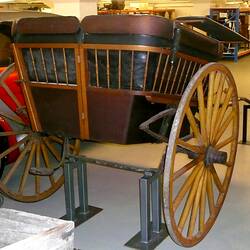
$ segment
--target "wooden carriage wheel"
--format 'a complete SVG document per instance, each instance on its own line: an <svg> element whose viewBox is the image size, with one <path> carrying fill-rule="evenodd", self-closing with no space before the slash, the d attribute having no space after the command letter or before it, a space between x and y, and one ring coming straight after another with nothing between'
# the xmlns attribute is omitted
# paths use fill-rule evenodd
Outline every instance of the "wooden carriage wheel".
<svg viewBox="0 0 250 250"><path fill-rule="evenodd" d="M4 90L7 95L8 106L7 111L0 109L0 123L8 122L4 129L1 129L0 134L0 192L13 199L23 202L35 202L47 198L62 186L64 182L63 171L62 167L49 176L44 176L34 175L31 170L45 168L50 169L55 167L62 159L63 139L55 136L49 136L45 134L33 132L30 127L29 120L24 103L21 103L21 99L14 93L15 89L6 84L5 80L15 69L14 64L5 71L1 76L0 83L0 87ZM70 147L71 151L76 151L79 146L79 139L77 142L73 141ZM1 100L5 103L5 98ZM0 108L3 108L2 103Z"/></svg>
<svg viewBox="0 0 250 250"><path fill-rule="evenodd" d="M186 89L184 94L181 99L174 120L166 156L164 176L164 215L166 224L171 237L178 245L189 247L194 245L204 238L213 225L217 216L220 211L227 193L233 171L237 147L238 133L238 111L237 92L234 80L230 72L225 66L215 63L209 63L201 68L192 79ZM182 133L188 127L191 134Z"/></svg>

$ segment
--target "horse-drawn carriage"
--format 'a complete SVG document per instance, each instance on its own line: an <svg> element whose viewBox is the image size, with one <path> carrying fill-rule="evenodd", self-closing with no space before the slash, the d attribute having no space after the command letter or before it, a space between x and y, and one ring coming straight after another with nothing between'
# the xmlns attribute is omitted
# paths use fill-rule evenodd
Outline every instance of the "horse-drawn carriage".
<svg viewBox="0 0 250 250"><path fill-rule="evenodd" d="M1 139L17 136L16 143L1 152L0 160L18 150L13 163L6 166L0 181L1 192L16 200L30 202L46 198L58 189L63 183L63 175L65 175L68 213L72 215L74 199L72 195L72 159L138 172L145 173L140 182L142 241L147 242L150 237L150 188L151 186L153 231L161 232L161 192L163 197L165 223L172 239L177 243L184 246L192 246L199 242L212 227L225 199L232 175L237 147L238 129L238 111L237 92L234 80L228 69L221 64L208 62L219 60L223 50L220 41L196 32L184 24L187 23L208 31L223 30L229 34L228 39L235 39L235 33L205 18L171 21L160 17L150 16L88 16L80 23L75 17L54 17L21 19L14 28L14 39L13 50L24 99L22 103L8 90L16 106L16 116L0 115L16 122L14 131L1 132ZM7 90L5 79L14 68L10 68L1 75L1 84ZM82 175L86 165L80 164L78 175ZM238 41L245 41L241 36L237 36ZM80 186L79 191L83 197L87 195L82 192ZM80 146L78 138L84 141ZM143 152L144 159L138 156Z"/></svg>

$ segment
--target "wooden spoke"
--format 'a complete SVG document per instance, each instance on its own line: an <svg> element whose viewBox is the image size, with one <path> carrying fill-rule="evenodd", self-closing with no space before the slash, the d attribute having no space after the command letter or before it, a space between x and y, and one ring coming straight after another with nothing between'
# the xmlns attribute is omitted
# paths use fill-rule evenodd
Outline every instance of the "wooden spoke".
<svg viewBox="0 0 250 250"><path fill-rule="evenodd" d="M7 136L16 135L27 134L31 131L27 130L21 130L19 131L10 131L0 132L0 137Z"/></svg>
<svg viewBox="0 0 250 250"><path fill-rule="evenodd" d="M0 84L1 86L11 98L17 106L18 108L22 108L22 106L19 101L15 94L11 91L9 87L5 82L1 81L0 80Z"/></svg>
<svg viewBox="0 0 250 250"><path fill-rule="evenodd" d="M224 189L222 184L216 171L214 166L211 166L210 170L215 184L217 186L218 190L220 193L224 193Z"/></svg>
<svg viewBox="0 0 250 250"><path fill-rule="evenodd" d="M164 214L165 220L170 237L178 244L182 246L189 247L193 246L202 240L212 227L223 204L230 182L234 165L237 146L238 134L239 129L238 122L239 117L236 86L234 81L232 75L226 67L221 64L213 63L208 63L199 70L192 78L183 94L176 112L169 138L165 161L164 174L164 185L163 189L164 193ZM226 146L227 157L228 161L224 164L217 164L211 155L213 151L207 149L219 150ZM182 127L189 125L193 135L192 140L188 141L183 140L183 132ZM180 159L180 152L186 152L191 159L182 165L178 164ZM209 166L207 159L208 157L211 162Z"/></svg>
<svg viewBox="0 0 250 250"><path fill-rule="evenodd" d="M231 112L230 114L223 123L220 128L221 129L217 129L217 130L214 137L213 145L214 145L219 141L221 137L225 132L228 127L233 120L235 115L234 116L234 112Z"/></svg>
<svg viewBox="0 0 250 250"><path fill-rule="evenodd" d="M13 145L6 150L2 153L0 155L0 159L1 159L9 154L18 148L22 145L29 139L30 139L30 136L29 135L25 137L17 143Z"/></svg>
<svg viewBox="0 0 250 250"><path fill-rule="evenodd" d="M234 138L235 137L231 136L230 137L219 143L215 146L215 149L219 150L220 149L233 142Z"/></svg>
<svg viewBox="0 0 250 250"><path fill-rule="evenodd" d="M204 151L204 147L193 145L189 143L182 140L183 139L178 138L177 140L177 144L182 147L193 152L198 153L203 153Z"/></svg>
<svg viewBox="0 0 250 250"><path fill-rule="evenodd" d="M224 86L225 76L221 76L221 78L219 82L218 88L214 101L213 113L212 117L211 128L210 128L212 133L215 128L215 126L217 121L217 117L219 109L221 103L221 99L223 87ZM210 140L212 140L212 138L213 132L212 134L211 132L210 137L211 135Z"/></svg>
<svg viewBox="0 0 250 250"><path fill-rule="evenodd" d="M49 140L50 139L55 142L61 144L65 143L64 142L64 140L56 136L49 136ZM70 144L69 146L70 150L73 150L74 152L75 148L75 145Z"/></svg>
<svg viewBox="0 0 250 250"><path fill-rule="evenodd" d="M197 164L199 165L195 168L193 170L189 176L186 180L182 187L180 189L177 195L176 196L175 201L174 199L173 204L174 212L177 209L184 197L188 191L190 187L193 183L197 175L201 170L202 166L201 164Z"/></svg>
<svg viewBox="0 0 250 250"><path fill-rule="evenodd" d="M42 142L41 145L41 149L43 157L45 163L45 167L48 168L50 168L49 158L47 150L44 144ZM52 185L56 184L55 183L55 180L53 176L49 176L49 177L51 184Z"/></svg>
<svg viewBox="0 0 250 250"><path fill-rule="evenodd" d="M10 120L16 123L16 124L25 125L25 123L17 116L11 115L2 111L0 111L0 117L7 118L5 119Z"/></svg>
<svg viewBox="0 0 250 250"><path fill-rule="evenodd" d="M186 111L186 114L188 119L193 132L198 141L198 142L201 146L203 144L202 139L202 137L200 133L199 128L198 128L194 117L190 108L189 106Z"/></svg>
<svg viewBox="0 0 250 250"><path fill-rule="evenodd" d="M198 188L203 171L203 169L201 168L198 173L197 176L194 181L193 186L192 186L185 204L184 207L183 211L182 211L178 225L179 230L182 232L188 217L190 211L193 205L193 202Z"/></svg>
<svg viewBox="0 0 250 250"><path fill-rule="evenodd" d="M217 116L214 132L214 134L213 139L216 135L216 133L218 129L218 126L219 128L224 117L225 113L227 109L232 96L233 89L231 88L229 88L229 91L228 91L224 102L223 103L222 107L220 108L219 113Z"/></svg>
<svg viewBox="0 0 250 250"><path fill-rule="evenodd" d="M203 157L198 157L198 158L193 160L181 168L175 172L173 176L174 180L176 180L181 176L191 169L195 166L200 162L202 161Z"/></svg>
<svg viewBox="0 0 250 250"><path fill-rule="evenodd" d="M200 82L197 87L198 99L199 113L200 121L200 125L201 133L203 140L205 144L206 146L207 144L208 139L207 137L206 120L206 113L204 101L204 95L202 82Z"/></svg>
<svg viewBox="0 0 250 250"><path fill-rule="evenodd" d="M199 231L202 232L204 231L205 225L205 220L206 204L206 193L207 177L207 170L205 170L204 175L202 187L201 197L200 201L199 218Z"/></svg>
<svg viewBox="0 0 250 250"><path fill-rule="evenodd" d="M61 155L59 151L55 148L55 146L50 143L48 138L44 138L43 141L44 141L46 146L47 146L50 151L58 161L61 161Z"/></svg>
<svg viewBox="0 0 250 250"><path fill-rule="evenodd" d="M195 228L195 225L197 217L200 202L200 198L202 193L202 187L205 173L205 169L203 169L202 177L200 178L196 192L196 193L192 209L190 220L188 228L188 232L187 236L189 237L192 236Z"/></svg>
<svg viewBox="0 0 250 250"><path fill-rule="evenodd" d="M32 161L35 153L36 145L34 142L31 147L31 151L30 153L27 161L25 167L23 174L21 178L21 182L20 183L18 192L21 193L23 193L24 189L26 183L30 168L31 168Z"/></svg>
<svg viewBox="0 0 250 250"><path fill-rule="evenodd" d="M209 75L208 92L207 107L206 124L207 131L208 137L208 139L210 139L211 127L212 114L213 104L214 85L215 75L217 73L213 72Z"/></svg>
<svg viewBox="0 0 250 250"><path fill-rule="evenodd" d="M41 160L40 162L41 156L41 150L40 143L41 142L37 141L36 150L36 155L35 166L38 170L40 168ZM35 190L36 194L39 194L41 191L40 187L41 183L40 184L41 180L40 176L36 175L35 178Z"/></svg>
<svg viewBox="0 0 250 250"><path fill-rule="evenodd" d="M7 183L13 175L15 171L16 171L20 164L22 160L23 160L31 145L31 142L29 142L25 147L21 154L19 156L16 161L11 168L4 178L3 177L2 183L6 185Z"/></svg>
<svg viewBox="0 0 250 250"><path fill-rule="evenodd" d="M211 173L209 172L208 171L207 182L207 192L208 198L209 208L210 214L211 216L214 212L214 206L215 208L214 201L213 186L213 185Z"/></svg>

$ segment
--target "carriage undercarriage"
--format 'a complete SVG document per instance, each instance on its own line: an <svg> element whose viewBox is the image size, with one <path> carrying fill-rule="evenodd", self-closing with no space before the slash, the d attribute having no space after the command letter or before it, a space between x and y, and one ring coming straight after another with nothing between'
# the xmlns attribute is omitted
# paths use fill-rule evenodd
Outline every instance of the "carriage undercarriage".
<svg viewBox="0 0 250 250"><path fill-rule="evenodd" d="M13 47L22 90L25 98L26 109L13 97L19 112L14 118L1 112L1 117L16 123L14 131L0 132L1 138L13 136L19 137L12 146L2 151L0 155L1 162L14 152L18 155L5 166L0 182L1 192L13 199L26 202L33 202L47 198L63 185L65 177L66 210L69 220L76 217L72 177L74 164L77 165L80 202L80 211L85 214L89 211L87 195L86 163L90 163L143 173L140 183L141 227L141 242L149 242L153 234L150 233L150 192L152 197L152 232L161 233L161 202L163 202L163 214L168 233L177 244L184 246L193 246L203 239L213 225L225 199L232 175L237 148L238 132L238 100L236 86L232 75L226 67L217 63L207 63L212 55L206 50L207 58L201 58L158 45L154 46L147 44L126 45L110 44L110 38L101 39L101 43L90 43L97 38L95 29L91 38L91 17L81 24L87 35L85 43L71 43L47 42L42 31L37 36L37 41L31 44L29 36L34 36L33 31L25 31L26 21L17 28L17 39ZM145 109L144 120L133 120ZM6 90L5 77L2 73L0 83ZM148 161L136 156L143 150ZM58 102L52 102L56 95ZM138 129L131 128L131 123ZM113 111L105 112L112 107ZM203 39L195 33L194 36ZM104 44L105 39L109 41Z"/></svg>

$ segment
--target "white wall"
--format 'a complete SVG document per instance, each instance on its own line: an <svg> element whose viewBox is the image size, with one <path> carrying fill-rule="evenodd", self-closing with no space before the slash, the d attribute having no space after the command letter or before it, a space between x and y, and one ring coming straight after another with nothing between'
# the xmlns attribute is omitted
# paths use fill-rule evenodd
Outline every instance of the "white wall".
<svg viewBox="0 0 250 250"><path fill-rule="evenodd" d="M52 12L58 14L68 16L75 16L79 18L81 20L84 16L88 15L97 14L97 0L54 0L54 6L52 10Z"/></svg>
<svg viewBox="0 0 250 250"><path fill-rule="evenodd" d="M91 15L96 15L97 13L97 0L80 0L80 14L81 20L84 16Z"/></svg>

